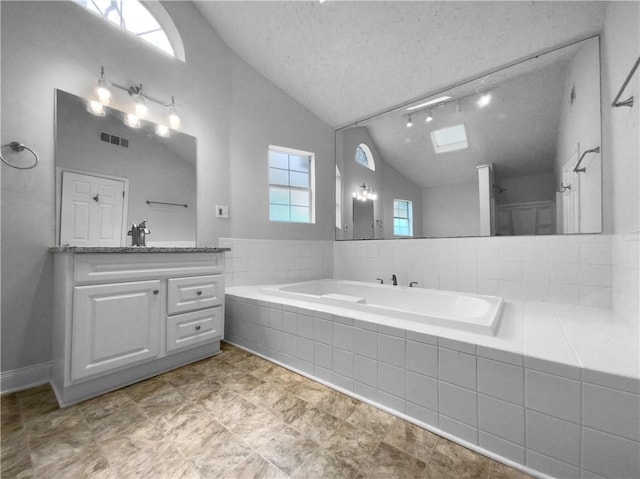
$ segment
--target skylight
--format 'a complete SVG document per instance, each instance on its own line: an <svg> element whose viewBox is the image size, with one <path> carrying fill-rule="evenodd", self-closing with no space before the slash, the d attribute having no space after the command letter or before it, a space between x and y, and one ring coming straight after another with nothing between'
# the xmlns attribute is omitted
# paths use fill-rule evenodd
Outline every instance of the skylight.
<svg viewBox="0 0 640 479"><path fill-rule="evenodd" d="M468 144L465 127L462 123L454 126L432 131L431 136L432 142L436 153L440 153L454 151L467 148Z"/></svg>

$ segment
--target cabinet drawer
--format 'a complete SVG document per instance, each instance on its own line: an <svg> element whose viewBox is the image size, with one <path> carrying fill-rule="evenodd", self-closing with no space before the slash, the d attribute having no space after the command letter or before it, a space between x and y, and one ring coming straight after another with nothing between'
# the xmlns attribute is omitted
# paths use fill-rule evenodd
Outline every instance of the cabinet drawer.
<svg viewBox="0 0 640 479"><path fill-rule="evenodd" d="M209 309L174 316L167 318L167 350L168 352L200 344L200 343L222 338L223 330L222 306Z"/></svg>
<svg viewBox="0 0 640 479"><path fill-rule="evenodd" d="M204 309L214 307L222 304L224 296L224 280L222 275L210 275L206 276L202 276L179 278L173 278L168 280L168 303L167 310L169 315Z"/></svg>

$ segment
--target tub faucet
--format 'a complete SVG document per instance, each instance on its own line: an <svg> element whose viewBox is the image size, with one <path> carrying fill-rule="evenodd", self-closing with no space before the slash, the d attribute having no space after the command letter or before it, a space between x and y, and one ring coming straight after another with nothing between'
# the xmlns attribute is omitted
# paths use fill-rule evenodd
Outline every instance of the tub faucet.
<svg viewBox="0 0 640 479"><path fill-rule="evenodd" d="M418 284L418 282L417 281L413 281L409 283L409 287L413 287L413 286Z"/></svg>
<svg viewBox="0 0 640 479"><path fill-rule="evenodd" d="M381 283L379 284L384 284L384 280L381 278L377 278L375 279Z"/></svg>
<svg viewBox="0 0 640 479"><path fill-rule="evenodd" d="M398 285L397 280L397 278L395 274L392 274L392 276L391 280L393 285L396 286Z"/></svg>

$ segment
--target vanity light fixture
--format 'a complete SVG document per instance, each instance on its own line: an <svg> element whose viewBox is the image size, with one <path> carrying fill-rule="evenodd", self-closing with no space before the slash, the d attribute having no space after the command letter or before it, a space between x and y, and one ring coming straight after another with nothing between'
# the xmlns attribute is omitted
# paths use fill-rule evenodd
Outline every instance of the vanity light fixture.
<svg viewBox="0 0 640 479"><path fill-rule="evenodd" d="M408 120L406 124L407 129L408 128L411 128L413 125L412 118L411 120L411 115L409 115Z"/></svg>
<svg viewBox="0 0 640 479"><path fill-rule="evenodd" d="M361 190L357 192L352 193L353 198L363 202L370 201L375 201L377 198L377 194L374 189L369 189L364 181L361 185L360 183Z"/></svg>
<svg viewBox="0 0 640 479"><path fill-rule="evenodd" d="M140 127L140 120L146 117L149 112L148 102L150 101L168 109L168 121L169 127L156 128L156 133L161 136L169 136L168 128L177 129L181 128L181 120L177 114L174 96L172 96L170 102L163 101L148 95L144 93L141 84L128 87L120 85L114 82L109 82L111 86L127 92L129 96L136 97L135 110L135 114L131 113L125 115L124 123L127 125L134 128ZM104 105L108 105L111 97L111 93L104 75L104 67L101 67L101 74L98 81L97 92L100 104ZM104 108L100 114L99 106L92 104L97 102L89 102L88 110L94 114L100 116L104 116Z"/></svg>

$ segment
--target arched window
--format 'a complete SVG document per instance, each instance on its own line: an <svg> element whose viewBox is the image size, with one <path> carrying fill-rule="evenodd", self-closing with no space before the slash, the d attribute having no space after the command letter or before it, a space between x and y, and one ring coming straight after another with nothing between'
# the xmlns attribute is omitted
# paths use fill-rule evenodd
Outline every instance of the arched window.
<svg viewBox="0 0 640 479"><path fill-rule="evenodd" d="M123 29L152 44L163 51L179 59L184 61L184 48L176 27L168 14L159 2L155 1L143 2L136 0L76 0L74 1Z"/></svg>
<svg viewBox="0 0 640 479"><path fill-rule="evenodd" d="M355 161L363 166L367 167L373 171L375 171L375 164L374 160L373 155L369 147L366 144L362 143L356 148Z"/></svg>

